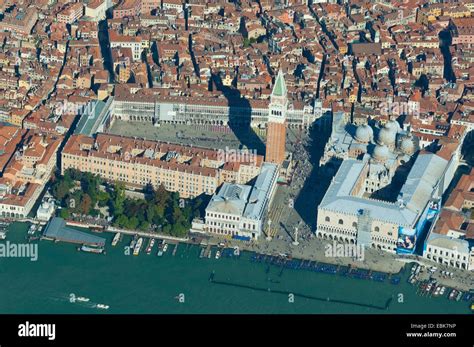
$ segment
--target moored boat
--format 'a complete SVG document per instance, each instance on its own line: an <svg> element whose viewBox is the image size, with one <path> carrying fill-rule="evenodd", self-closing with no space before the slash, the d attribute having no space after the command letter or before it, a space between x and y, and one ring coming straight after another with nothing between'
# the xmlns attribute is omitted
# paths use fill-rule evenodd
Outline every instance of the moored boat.
<svg viewBox="0 0 474 347"><path fill-rule="evenodd" d="M94 232L100 233L104 232L104 227L100 226L92 226L94 227L90 227L89 229Z"/></svg>
<svg viewBox="0 0 474 347"><path fill-rule="evenodd" d="M29 235L33 235L36 231L37 227L35 224L31 224L29 228L28 233Z"/></svg>
<svg viewBox="0 0 474 347"><path fill-rule="evenodd" d="M396 276L395 276L391 278L390 283L396 285L398 285L400 283L401 279L400 277Z"/></svg>
<svg viewBox="0 0 474 347"><path fill-rule="evenodd" d="M139 235L135 234L131 241L130 246L128 246L132 249L134 249L137 241L138 240L138 236Z"/></svg>
<svg viewBox="0 0 474 347"><path fill-rule="evenodd" d="M163 254L163 245L164 247L163 242L165 241L160 241L159 246L158 244L158 249L157 256L161 257Z"/></svg>
<svg viewBox="0 0 474 347"><path fill-rule="evenodd" d="M136 243L135 247L134 248L133 255L135 255L135 256L139 255L139 253L141 249L143 242L143 238L140 237Z"/></svg>
<svg viewBox="0 0 474 347"><path fill-rule="evenodd" d="M84 245L83 245L77 249L80 251L91 253L101 254L104 252L104 248L100 247L95 247Z"/></svg>
<svg viewBox="0 0 474 347"><path fill-rule="evenodd" d="M151 254L152 249L155 243L155 239L153 238L151 238L147 247L146 251L147 255Z"/></svg>
<svg viewBox="0 0 474 347"><path fill-rule="evenodd" d="M122 235L118 232L117 232L114 237L112 241L112 246L116 246L120 240L121 236Z"/></svg>

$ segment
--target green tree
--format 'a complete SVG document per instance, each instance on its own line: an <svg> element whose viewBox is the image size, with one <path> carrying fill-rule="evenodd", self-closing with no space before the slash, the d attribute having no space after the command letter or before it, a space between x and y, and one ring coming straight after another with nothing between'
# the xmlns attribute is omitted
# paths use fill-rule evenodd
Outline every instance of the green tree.
<svg viewBox="0 0 474 347"><path fill-rule="evenodd" d="M90 211L92 206L92 200L90 196L86 193L85 192L82 196L80 205L80 209L81 213L85 214L89 214Z"/></svg>
<svg viewBox="0 0 474 347"><path fill-rule="evenodd" d="M111 198L109 193L105 191L100 190L97 195L97 200L99 207L102 207L107 206L108 203Z"/></svg>
<svg viewBox="0 0 474 347"><path fill-rule="evenodd" d="M160 185L157 190L154 191L153 198L154 204L155 202L158 206L162 206L164 210L170 198L170 193L161 185Z"/></svg>
<svg viewBox="0 0 474 347"><path fill-rule="evenodd" d="M63 200L69 192L72 187L72 184L64 180L59 180L53 185L52 192L53 196L57 199L61 201L63 201Z"/></svg>
<svg viewBox="0 0 474 347"><path fill-rule="evenodd" d="M125 187L123 183L119 182L114 184L112 196L111 207L112 211L115 216L124 214L124 203L126 199L125 194Z"/></svg>
<svg viewBox="0 0 474 347"><path fill-rule="evenodd" d="M68 209L66 208L62 208L59 213L59 217L63 218L64 219L69 219L70 215L70 213Z"/></svg>
<svg viewBox="0 0 474 347"><path fill-rule="evenodd" d="M133 230L137 229L138 225L139 225L139 221L137 217L130 217L128 221L127 228Z"/></svg>
<svg viewBox="0 0 474 347"><path fill-rule="evenodd" d="M145 231L149 230L150 226L150 223L148 221L144 221L140 223L139 228L141 230Z"/></svg>
<svg viewBox="0 0 474 347"><path fill-rule="evenodd" d="M119 215L116 219L115 224L120 227L125 228L128 226L128 217L124 215Z"/></svg>

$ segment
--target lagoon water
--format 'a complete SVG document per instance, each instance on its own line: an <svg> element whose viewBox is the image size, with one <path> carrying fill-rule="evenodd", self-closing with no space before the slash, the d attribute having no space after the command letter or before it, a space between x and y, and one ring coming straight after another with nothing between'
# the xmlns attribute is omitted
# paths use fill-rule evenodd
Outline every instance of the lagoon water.
<svg viewBox="0 0 474 347"><path fill-rule="evenodd" d="M383 283L312 272L305 270L283 269L262 263L251 263L250 254L244 252L240 259L222 257L218 260L199 258L200 247L181 244L175 256L171 254L174 246L170 245L167 253L162 257L158 257L156 244L151 255L145 253L146 242L139 256L124 255L124 247L130 243L130 237L125 237L115 248L109 244L113 234L103 234L107 239L107 255L101 255L78 252L75 245L39 240L38 260L33 262L28 259L12 258L0 258L0 313L227 313L445 313L470 313L468 302L452 302L445 298L429 298L416 295L416 288L405 282L410 270L406 268L400 285L392 285L387 280ZM28 225L16 223L11 225L7 240L11 242L25 242ZM71 294L90 298L89 302L70 302ZM362 304L340 303L313 299L308 297L328 298ZM214 271L216 282L223 281L237 285L223 285L209 281L209 276ZM294 302L290 303L287 294L274 291L295 292ZM94 307L98 303L110 305L107 311ZM391 302L387 309L376 309L383 306L392 297ZM184 303L178 300L179 294L184 294ZM399 303L400 293L404 301Z"/></svg>

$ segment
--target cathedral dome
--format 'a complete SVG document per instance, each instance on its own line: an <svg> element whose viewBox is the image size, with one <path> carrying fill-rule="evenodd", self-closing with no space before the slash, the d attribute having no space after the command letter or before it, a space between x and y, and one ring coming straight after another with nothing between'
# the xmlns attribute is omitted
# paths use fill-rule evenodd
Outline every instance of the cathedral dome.
<svg viewBox="0 0 474 347"><path fill-rule="evenodd" d="M395 143L397 131L392 128L384 127L379 131L378 137L378 141L377 141L379 145L392 145Z"/></svg>
<svg viewBox="0 0 474 347"><path fill-rule="evenodd" d="M364 124L357 127L355 135L355 139L359 142L363 143L367 143L370 142L373 137L373 131L371 127L365 124Z"/></svg>
<svg viewBox="0 0 474 347"><path fill-rule="evenodd" d="M385 128L387 128L397 133L400 131L400 127L399 123L395 120L391 119L393 120L389 120L385 125Z"/></svg>
<svg viewBox="0 0 474 347"><path fill-rule="evenodd" d="M412 155L415 149L415 145L412 138L410 137L404 137L401 142L400 145L400 150L405 154Z"/></svg>
<svg viewBox="0 0 474 347"><path fill-rule="evenodd" d="M376 145L373 151L372 156L375 160L382 162L387 160L389 156L390 152L387 146L383 145Z"/></svg>

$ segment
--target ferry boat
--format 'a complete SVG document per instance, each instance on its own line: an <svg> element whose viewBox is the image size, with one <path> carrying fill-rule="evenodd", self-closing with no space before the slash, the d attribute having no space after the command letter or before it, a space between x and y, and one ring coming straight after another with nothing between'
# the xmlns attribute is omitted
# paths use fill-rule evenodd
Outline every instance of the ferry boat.
<svg viewBox="0 0 474 347"><path fill-rule="evenodd" d="M453 289L449 295L449 300L454 300L456 298L457 294L457 290Z"/></svg>
<svg viewBox="0 0 474 347"><path fill-rule="evenodd" d="M204 256L205 249L203 248L202 247L200 253L199 258L203 258Z"/></svg>
<svg viewBox="0 0 474 347"><path fill-rule="evenodd" d="M463 292L462 291L458 291L458 293L455 299L456 301L460 301L463 295Z"/></svg>
<svg viewBox="0 0 474 347"><path fill-rule="evenodd" d="M76 301L83 302L89 302L90 300L90 299L85 297L79 296L81 297L77 297L76 300Z"/></svg>
<svg viewBox="0 0 474 347"><path fill-rule="evenodd" d="M141 249L143 242L143 238L140 237L136 243L134 248L133 255L135 255L135 256L139 255L139 253Z"/></svg>
<svg viewBox="0 0 474 347"><path fill-rule="evenodd" d="M155 243L155 239L153 238L151 238L147 247L146 251L147 255L150 255L153 247Z"/></svg>
<svg viewBox="0 0 474 347"><path fill-rule="evenodd" d="M208 254L208 258L209 260L212 256L212 249L210 249Z"/></svg>
<svg viewBox="0 0 474 347"><path fill-rule="evenodd" d="M119 233L116 233L112 241L112 246L116 246L120 240L121 236L122 235L118 232Z"/></svg>
<svg viewBox="0 0 474 347"><path fill-rule="evenodd" d="M168 248L168 244L164 241L163 242L163 253L165 253L166 252Z"/></svg>
<svg viewBox="0 0 474 347"><path fill-rule="evenodd" d="M91 253L101 254L104 252L104 248L100 247L93 247L85 245L83 245L77 249L80 251Z"/></svg>
<svg viewBox="0 0 474 347"><path fill-rule="evenodd" d="M444 295L446 288L445 286L442 286L440 290L440 294L441 296Z"/></svg>
<svg viewBox="0 0 474 347"><path fill-rule="evenodd" d="M216 252L215 259L219 259L221 255L220 251L219 250Z"/></svg>
<svg viewBox="0 0 474 347"><path fill-rule="evenodd" d="M105 310L109 309L109 305L101 304L97 304L96 307L100 309L105 309Z"/></svg>

